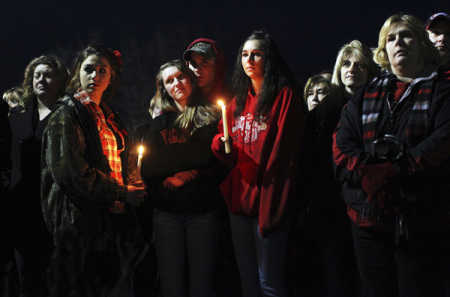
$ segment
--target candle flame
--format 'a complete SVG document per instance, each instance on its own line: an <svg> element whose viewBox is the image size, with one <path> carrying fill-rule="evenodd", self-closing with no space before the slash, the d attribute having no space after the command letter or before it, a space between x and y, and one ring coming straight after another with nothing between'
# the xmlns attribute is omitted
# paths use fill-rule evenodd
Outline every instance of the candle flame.
<svg viewBox="0 0 450 297"><path fill-rule="evenodd" d="M139 155L143 155L144 148L141 144L141 146L139 146L139 151L138 149Z"/></svg>
<svg viewBox="0 0 450 297"><path fill-rule="evenodd" d="M224 106L225 105L223 101L222 100L218 100L218 104L221 106Z"/></svg>

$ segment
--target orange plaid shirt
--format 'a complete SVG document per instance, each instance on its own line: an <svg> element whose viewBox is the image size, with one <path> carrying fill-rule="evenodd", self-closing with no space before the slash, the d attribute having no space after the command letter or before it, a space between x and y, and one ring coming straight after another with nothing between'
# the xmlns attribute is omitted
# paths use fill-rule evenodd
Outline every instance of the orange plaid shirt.
<svg viewBox="0 0 450 297"><path fill-rule="evenodd" d="M116 179L120 185L123 185L122 168L122 164L120 154L124 149L124 135L125 131L119 129L118 125L114 120L114 115L108 106L102 102L98 105L93 101L89 97L85 91L80 89L73 96L78 100L86 107L92 116L97 126L104 154L108 161L111 169L110 176ZM119 140L122 143L118 143Z"/></svg>

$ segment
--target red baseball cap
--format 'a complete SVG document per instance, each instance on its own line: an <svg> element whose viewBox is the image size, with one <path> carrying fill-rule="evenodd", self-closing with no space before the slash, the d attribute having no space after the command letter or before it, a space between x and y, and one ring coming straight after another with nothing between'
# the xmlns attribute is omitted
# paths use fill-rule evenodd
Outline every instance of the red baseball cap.
<svg viewBox="0 0 450 297"><path fill-rule="evenodd" d="M450 22L450 15L446 13L442 12L434 14L433 15L429 17L425 24L425 29L428 30L429 30L432 25L438 20L444 19Z"/></svg>

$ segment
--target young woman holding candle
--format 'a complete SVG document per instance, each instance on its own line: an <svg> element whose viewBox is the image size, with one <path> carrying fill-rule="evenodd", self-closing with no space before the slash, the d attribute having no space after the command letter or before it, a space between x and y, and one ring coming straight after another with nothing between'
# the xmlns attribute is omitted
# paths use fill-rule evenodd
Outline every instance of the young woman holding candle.
<svg viewBox="0 0 450 297"><path fill-rule="evenodd" d="M213 153L231 168L231 172L221 185L221 189L229 209L233 240L244 297L257 296L262 292L264 296L287 296L284 274L286 247L291 219L290 212L293 208L295 195L294 191L297 172L300 146L303 135L303 112L301 106L301 96L295 89L295 80L272 38L266 32L256 31L243 43L239 50L233 77L233 85L236 95L227 108L228 130L231 134L231 153L226 155L222 122L218 126L221 132L215 136L212 145Z"/></svg>
<svg viewBox="0 0 450 297"><path fill-rule="evenodd" d="M124 127L117 114L111 111L107 104L117 92L120 85L121 65L120 53L111 50L99 45L90 45L79 53L75 61L66 96L58 101L50 118L43 137L42 172L42 208L47 227L51 232L56 246L59 250L69 253L66 262L72 287L81 296L104 296L115 286L121 271L119 255L117 248L119 238L129 243L131 227L134 221L132 204L138 204L145 194L145 188L138 183L127 186L128 179L127 165L130 145ZM124 211L119 214L112 206L127 203ZM122 245L121 252L122 258L126 253Z"/></svg>
<svg viewBox="0 0 450 297"><path fill-rule="evenodd" d="M217 124L220 117L220 107L209 105L194 84L194 76L183 61L175 60L162 65L156 77L157 94L152 99L161 102L162 114L138 128L137 137L146 150L142 160L141 176L148 187L149 197L153 205L153 226L156 256L160 275L162 296L185 296L185 256L187 256L189 265L189 296L213 296L213 286L214 272L218 250L219 224L219 206L223 200L219 191L221 164L213 155L210 149L211 140L217 132Z"/></svg>

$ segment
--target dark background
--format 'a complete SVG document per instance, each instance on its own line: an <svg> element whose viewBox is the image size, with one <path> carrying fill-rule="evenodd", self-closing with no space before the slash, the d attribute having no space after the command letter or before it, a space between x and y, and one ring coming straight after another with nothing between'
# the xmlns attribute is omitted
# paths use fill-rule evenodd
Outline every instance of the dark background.
<svg viewBox="0 0 450 297"><path fill-rule="evenodd" d="M201 37L211 38L219 42L227 54L227 78L230 78L240 43L256 29L266 29L274 38L288 63L302 86L308 77L325 69L332 69L339 47L355 38L372 47L377 45L378 33L383 23L390 15L401 12L415 15L424 21L433 13L443 11L450 12L450 0L427 1L423 0L403 1L388 0L370 1L361 0L335 1L318 0L306 1L233 1L166 0L158 1L23 1L2 1L0 14L1 46L0 64L2 69L0 88L2 93L11 87L22 84L24 68L32 58L44 54L55 54L63 59L70 68L76 52L91 42L96 42L121 51L124 62L122 91L112 104L119 110L130 128L146 120L148 103L154 92L154 77L159 66L172 59L179 58L192 40Z"/></svg>

